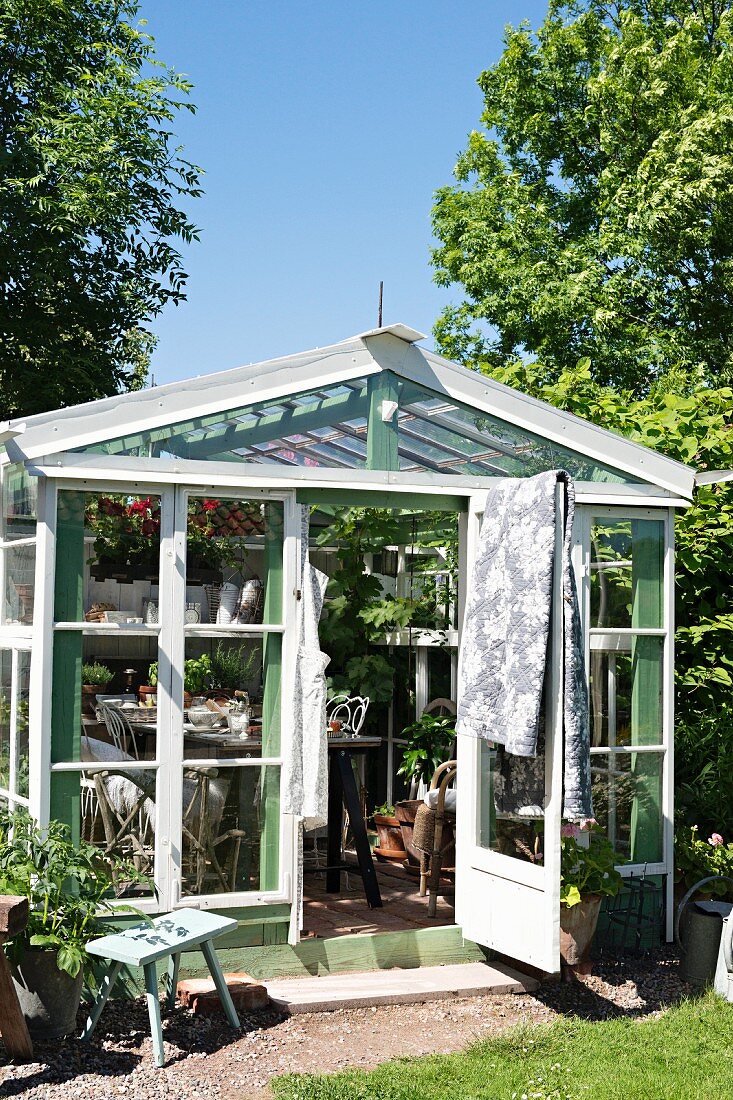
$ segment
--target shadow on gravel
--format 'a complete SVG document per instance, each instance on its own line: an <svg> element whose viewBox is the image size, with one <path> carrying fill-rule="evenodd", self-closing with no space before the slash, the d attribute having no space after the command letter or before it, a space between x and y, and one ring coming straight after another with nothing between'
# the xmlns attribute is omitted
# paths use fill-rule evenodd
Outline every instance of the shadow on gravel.
<svg viewBox="0 0 733 1100"><path fill-rule="evenodd" d="M622 1017L640 1017L678 1003L691 995L691 989L679 976L679 958L671 948L663 948L645 954L610 957L607 953L594 960L592 975L582 980L544 982L532 996L556 1012L592 1020L600 1020Z"/></svg>
<svg viewBox="0 0 733 1100"><path fill-rule="evenodd" d="M108 1002L90 1042L82 1042L74 1036L47 1042L35 1041L33 1061L26 1064L9 1062L0 1054L0 1074L9 1074L0 1086L0 1098L19 1096L34 1088L63 1084L84 1075L113 1078L129 1075L139 1066L148 1066L154 1071L149 1019L146 1004L143 1000L130 1001L117 1000ZM285 1018L279 1012L269 1011L249 1015L240 1013L241 1029L230 1028L223 1015L195 1016L181 1008L167 1010L161 1004L165 1058L165 1065L169 1068L191 1057L210 1055L236 1042L247 1032L269 1030ZM81 1032L87 1012L82 1008L77 1019L77 1035Z"/></svg>
<svg viewBox="0 0 733 1100"><path fill-rule="evenodd" d="M117 1077L129 1075L141 1061L140 1056L122 1052L96 1050L94 1045L81 1044L72 1039L53 1043L34 1043L34 1067L41 1066L27 1073L23 1072L24 1067L16 1064L13 1068L22 1075L7 1078L0 1086L0 1097L10 1097L22 1095L31 1089L62 1084L73 1080L83 1074L92 1074L104 1077Z"/></svg>
<svg viewBox="0 0 733 1100"><path fill-rule="evenodd" d="M161 1008L164 1046L167 1066L191 1056L212 1054L235 1042L248 1032L268 1030L283 1021L283 1014L273 1011L266 1011L250 1014L239 1012L241 1028L237 1030L230 1027L222 1013L210 1016L195 1015L181 1008L167 1009L162 1002ZM134 1001L113 1000L105 1007L90 1044L92 1049L99 1048L102 1043L106 1044L108 1054L110 1046L119 1052L133 1052L139 1055L141 1046L146 1043L142 1056L151 1058L150 1027L146 1003L139 999ZM78 1043L83 1048L87 1045Z"/></svg>

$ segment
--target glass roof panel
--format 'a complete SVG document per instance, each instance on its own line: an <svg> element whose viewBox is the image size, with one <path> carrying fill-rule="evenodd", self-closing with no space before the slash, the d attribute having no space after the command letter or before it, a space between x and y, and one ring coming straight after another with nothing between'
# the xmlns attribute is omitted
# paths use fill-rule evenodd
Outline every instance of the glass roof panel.
<svg viewBox="0 0 733 1100"><path fill-rule="evenodd" d="M106 454L245 462L352 469L367 469L367 440L370 397L367 379L359 378L182 422L119 437L82 450ZM397 380L399 393L397 422L398 468L404 471L427 471L449 475L500 476L526 476L549 469L566 468L577 480L619 482L635 480L610 467L493 416L406 381Z"/></svg>
<svg viewBox="0 0 733 1100"><path fill-rule="evenodd" d="M399 445L400 454L414 458L418 468L421 459L447 473L476 475L527 476L550 469L565 468L578 480L616 482L634 481L631 477L611 467L484 412L460 404L447 397L406 387L398 421Z"/></svg>
<svg viewBox="0 0 733 1100"><path fill-rule="evenodd" d="M288 464L354 468L364 468L366 461L366 443L368 400L366 379L355 379L283 398L233 409L147 431L127 435L80 450L108 454L150 457L173 457L202 460L277 461Z"/></svg>

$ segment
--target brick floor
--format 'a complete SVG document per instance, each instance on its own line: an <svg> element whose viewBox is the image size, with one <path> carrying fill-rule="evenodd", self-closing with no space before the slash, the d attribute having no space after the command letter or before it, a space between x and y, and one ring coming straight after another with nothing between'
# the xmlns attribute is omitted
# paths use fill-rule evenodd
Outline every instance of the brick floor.
<svg viewBox="0 0 733 1100"><path fill-rule="evenodd" d="M452 897L438 897L436 918L429 918L427 914L428 897L419 897L419 878L408 873L399 865L375 862L383 903L382 909L368 909L358 868L354 860L354 869L348 873L348 887L345 874L341 876L341 890L339 894L328 894L325 890L325 874L310 872L305 874L304 906L304 934L322 938L330 938L344 935L413 930L417 928L451 925L455 923Z"/></svg>

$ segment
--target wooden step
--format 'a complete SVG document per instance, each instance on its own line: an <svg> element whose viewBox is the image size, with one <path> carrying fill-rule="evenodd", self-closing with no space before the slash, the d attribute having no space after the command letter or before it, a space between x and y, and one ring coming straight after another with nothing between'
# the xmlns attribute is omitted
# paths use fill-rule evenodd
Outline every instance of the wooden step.
<svg viewBox="0 0 733 1100"><path fill-rule="evenodd" d="M272 979L264 983L274 1006L289 1014L327 1011L468 997L486 994L523 993L537 989L537 981L500 963L491 964L475 962L440 966L426 966L407 969L394 969L289 979Z"/></svg>

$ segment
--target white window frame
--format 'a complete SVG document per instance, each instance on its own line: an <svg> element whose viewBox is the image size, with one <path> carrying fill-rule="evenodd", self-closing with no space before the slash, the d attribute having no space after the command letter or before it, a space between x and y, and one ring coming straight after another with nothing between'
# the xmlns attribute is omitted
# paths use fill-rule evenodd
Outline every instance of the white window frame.
<svg viewBox="0 0 733 1100"><path fill-rule="evenodd" d="M663 639L662 656L662 726L659 745L637 746L597 746L591 748L591 756L607 756L634 753L654 753L662 756L662 860L654 863L627 863L617 867L623 877L637 877L643 874L665 876L666 939L670 942L673 936L674 902L674 560L674 510L667 508L594 504L585 502L576 509L573 537L573 559L578 587L585 642L586 675L590 675L590 649L606 648L615 641L625 652L634 637L659 637ZM590 585L591 531L593 519L621 520L646 519L664 522L664 556L662 576L663 624L661 628L593 628L590 624Z"/></svg>
<svg viewBox="0 0 733 1100"><path fill-rule="evenodd" d="M228 758L216 766L280 766L282 804L283 756L289 749L295 630L287 630L288 615L295 617L295 568L299 531L294 490L251 488L242 476L202 486L130 480L126 485L111 481L59 477L51 479L41 478L39 487L36 582L37 594L34 620L30 688L34 706L29 733L31 812L41 825L49 823L51 776L63 772L90 773L106 770L106 764L76 761L51 764L53 649L55 633L80 631L86 636L104 635L158 637L161 674L165 681L165 665L179 657L181 673L186 631L195 635L197 627L183 625L185 605L185 575L178 565L185 561L186 513L176 508L177 493L246 493L250 499L281 500L284 507L282 622L271 629L283 635L282 671L281 750L277 758ZM66 490L161 496L160 571L160 622L156 624L105 624L54 621L55 548L57 521L57 493ZM156 912L182 906L201 908L247 907L260 904L292 903L294 833L293 819L281 812L279 844L279 880L277 889L180 897L180 814L183 771L182 740L172 732L183 727L182 701L163 689L159 693L155 760L141 762L142 769L156 772L155 895L134 901L142 912ZM215 634L240 636L262 632L262 627L215 628ZM166 743L170 750L164 759L161 749ZM213 760L195 762L202 766L212 766Z"/></svg>

